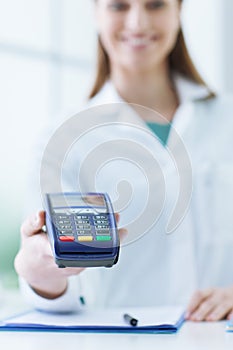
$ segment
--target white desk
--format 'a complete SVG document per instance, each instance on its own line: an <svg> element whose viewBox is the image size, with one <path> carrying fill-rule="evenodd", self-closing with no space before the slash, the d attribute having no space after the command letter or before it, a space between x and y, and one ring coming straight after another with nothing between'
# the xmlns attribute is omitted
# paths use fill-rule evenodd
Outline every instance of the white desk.
<svg viewBox="0 0 233 350"><path fill-rule="evenodd" d="M185 323L177 334L169 335L157 335L147 334L143 335L133 334L110 334L76 333L21 332L0 332L0 343L1 349L8 350L8 349L27 350L45 350L49 349L64 350L87 350L91 349L100 350L108 349L113 350L136 350L140 349L151 350L210 350L233 350L233 333L225 333L225 321L214 323L195 323L189 322ZM5 317L5 315L22 311L25 307L18 293L11 292L2 299L0 310L0 318Z"/></svg>

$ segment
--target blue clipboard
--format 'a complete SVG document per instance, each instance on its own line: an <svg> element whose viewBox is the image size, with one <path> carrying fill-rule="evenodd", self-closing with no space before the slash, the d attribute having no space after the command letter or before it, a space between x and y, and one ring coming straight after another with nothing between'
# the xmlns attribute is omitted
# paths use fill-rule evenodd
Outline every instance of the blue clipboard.
<svg viewBox="0 0 233 350"><path fill-rule="evenodd" d="M133 309L127 309L127 313L136 316L139 320L138 326L134 327L125 323L123 317L123 310L119 309L105 310L84 310L80 312L64 314L65 313L50 313L32 310L16 315L11 316L5 319L0 322L0 331L22 331L45 332L76 332L123 333L142 333L165 334L173 334L177 332L185 321L184 313L177 309L175 314L173 308L171 312L172 317L168 317L170 311L166 307L166 311L163 317L163 308L135 308ZM162 320L164 322L158 322ZM167 318L168 322L165 321Z"/></svg>

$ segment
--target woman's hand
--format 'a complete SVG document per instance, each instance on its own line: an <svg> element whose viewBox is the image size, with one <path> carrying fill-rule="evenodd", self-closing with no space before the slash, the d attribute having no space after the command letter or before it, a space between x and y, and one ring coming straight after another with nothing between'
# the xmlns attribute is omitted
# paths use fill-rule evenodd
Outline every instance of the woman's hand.
<svg viewBox="0 0 233 350"><path fill-rule="evenodd" d="M32 287L37 294L48 299L54 299L62 295L66 291L67 285L67 278L72 275L77 275L82 272L85 268L77 268L73 267L61 269L55 263L50 244L46 233L42 232L42 228L45 224L45 215L44 211L41 211L30 217L24 221L21 227L21 247L15 259L15 268L18 274L26 280L28 284ZM127 232L124 228L119 230L120 240ZM119 215L116 213L116 221L119 222Z"/></svg>
<svg viewBox="0 0 233 350"><path fill-rule="evenodd" d="M225 318L229 319L233 317L233 286L229 287L221 288L211 288L200 291L195 292L193 296L187 309L186 316L186 320L197 321L218 321Z"/></svg>
<svg viewBox="0 0 233 350"><path fill-rule="evenodd" d="M70 268L60 269L56 264L53 257L51 247L46 233L42 232L42 228L45 224L45 213L41 211L36 214L26 219L21 226L21 247L15 259L15 268L18 274L25 279L30 286L34 289L36 293L46 298L51 299L58 297L64 293L67 287L67 277L71 275L78 274L84 269L80 268Z"/></svg>

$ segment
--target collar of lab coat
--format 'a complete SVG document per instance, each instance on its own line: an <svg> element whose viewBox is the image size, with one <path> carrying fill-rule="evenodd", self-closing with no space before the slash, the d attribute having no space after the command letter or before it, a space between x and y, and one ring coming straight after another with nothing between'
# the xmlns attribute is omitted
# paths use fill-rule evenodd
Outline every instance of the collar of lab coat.
<svg viewBox="0 0 233 350"><path fill-rule="evenodd" d="M159 141L158 144L158 148L163 155L166 151L165 149L168 147L169 151L170 151L177 145L177 141L179 144L181 139L191 122L194 114L194 102L202 100L206 98L209 94L209 90L205 87L197 84L177 74L173 74L173 79L179 99L180 103L176 111L172 121L172 126L167 143L167 147L164 147ZM97 95L88 102L88 107L93 107L99 105L114 103L126 103L123 99L118 93L112 82L109 79L104 85ZM125 119L125 114L123 112L117 122L131 122L136 125L149 129L145 122L130 108L131 113L127 113L127 119Z"/></svg>
<svg viewBox="0 0 233 350"><path fill-rule="evenodd" d="M209 95L209 90L204 86L199 85L177 74L173 74L173 79L179 98L181 104L186 103L192 101L204 99ZM89 105L91 106L109 103L125 102L121 96L119 95L112 82L109 79L104 85L97 95L89 101Z"/></svg>
<svg viewBox="0 0 233 350"><path fill-rule="evenodd" d="M184 103L191 101L200 100L207 98L209 94L209 91L207 87L203 86L202 86L187 79L177 74L174 74L174 82L180 101L181 104Z"/></svg>

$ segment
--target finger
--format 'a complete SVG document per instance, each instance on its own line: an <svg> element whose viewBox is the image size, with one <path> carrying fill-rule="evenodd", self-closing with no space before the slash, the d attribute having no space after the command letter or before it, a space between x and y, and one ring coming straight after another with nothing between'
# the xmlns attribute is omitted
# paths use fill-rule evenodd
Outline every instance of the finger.
<svg viewBox="0 0 233 350"><path fill-rule="evenodd" d="M31 216L23 222L22 226L21 227L21 232L22 236L26 236L28 237L33 235L41 231L42 227L45 223L45 215L44 211L40 211L35 214Z"/></svg>
<svg viewBox="0 0 233 350"><path fill-rule="evenodd" d="M186 314L186 318L189 319L192 313L195 312L195 311L205 299L211 295L213 291L212 289L207 289L203 290L199 290L195 292L191 299L189 304L187 308Z"/></svg>
<svg viewBox="0 0 233 350"><path fill-rule="evenodd" d="M199 307L196 308L195 312L193 312L190 316L190 320L195 321L204 321L209 314L211 314L218 304L218 300L217 300L216 296L214 297L209 297L200 303Z"/></svg>
<svg viewBox="0 0 233 350"><path fill-rule="evenodd" d="M228 303L220 303L213 309L211 313L209 313L206 317L206 321L218 321L223 319L226 318L231 310L231 305Z"/></svg>
<svg viewBox="0 0 233 350"><path fill-rule="evenodd" d="M233 309L231 309L227 316L226 315L227 320L232 320L233 318Z"/></svg>
<svg viewBox="0 0 233 350"><path fill-rule="evenodd" d="M78 275L84 270L86 269L83 267L78 268L76 267L67 267L65 268L59 270L61 270L61 274L63 274L63 276L68 277L75 275Z"/></svg>
<svg viewBox="0 0 233 350"><path fill-rule="evenodd" d="M118 230L119 237L120 239L120 243L122 243L126 237L128 233L127 229L122 228Z"/></svg>
<svg viewBox="0 0 233 350"><path fill-rule="evenodd" d="M114 213L116 222L118 225L120 218L120 217L119 213Z"/></svg>

